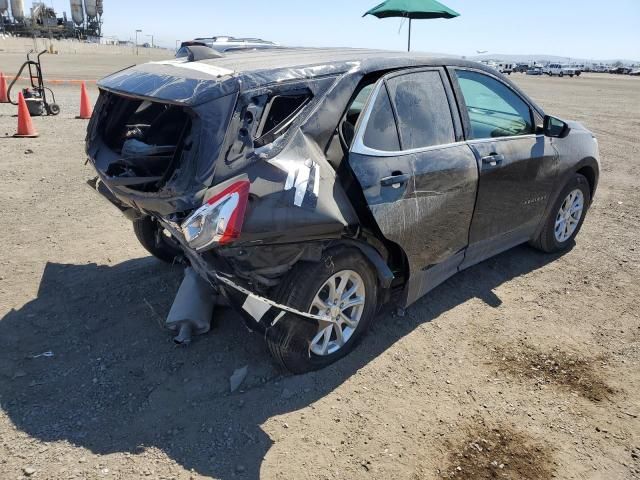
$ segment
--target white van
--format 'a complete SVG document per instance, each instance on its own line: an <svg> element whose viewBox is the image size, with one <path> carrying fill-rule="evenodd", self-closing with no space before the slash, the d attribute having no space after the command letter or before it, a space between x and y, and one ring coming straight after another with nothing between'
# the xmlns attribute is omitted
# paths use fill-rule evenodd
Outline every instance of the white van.
<svg viewBox="0 0 640 480"><path fill-rule="evenodd" d="M564 65L557 63L552 63L543 68L543 73L548 74L546 75L552 76L556 75L560 77L567 75L572 77L576 74L575 69L569 66Z"/></svg>
<svg viewBox="0 0 640 480"><path fill-rule="evenodd" d="M495 67L499 72L505 74L510 75L514 70L514 64L512 63L498 63Z"/></svg>

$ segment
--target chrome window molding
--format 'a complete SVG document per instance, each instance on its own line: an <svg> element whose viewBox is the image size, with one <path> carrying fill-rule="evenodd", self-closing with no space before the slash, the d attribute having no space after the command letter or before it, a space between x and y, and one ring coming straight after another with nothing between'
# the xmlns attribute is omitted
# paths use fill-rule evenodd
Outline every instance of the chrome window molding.
<svg viewBox="0 0 640 480"><path fill-rule="evenodd" d="M454 143L422 147L405 150L396 150L390 151L375 149L367 146L364 142L364 135L376 100L380 92L385 86L385 76L379 80L369 97L364 112L358 121L354 138L350 152L353 153L378 157L395 157L452 147L465 143L465 141L453 142Z"/></svg>
<svg viewBox="0 0 640 480"><path fill-rule="evenodd" d="M357 123L355 136L350 151L352 153L375 157L397 157L448 148L452 148L460 145L491 142L505 141L524 138L544 136L539 134L534 133L504 137L473 139L464 139L460 141L450 143L405 150L386 151L372 148L365 145L364 140L364 135L376 100L378 95L384 87L385 76L379 80L369 97L363 113ZM530 106L528 102L525 103Z"/></svg>
<svg viewBox="0 0 640 480"><path fill-rule="evenodd" d="M528 134L499 137L486 138L472 139L467 140L466 143L470 144L485 143L490 143L520 139L534 138L540 137L544 138L543 134L532 133L528 133Z"/></svg>

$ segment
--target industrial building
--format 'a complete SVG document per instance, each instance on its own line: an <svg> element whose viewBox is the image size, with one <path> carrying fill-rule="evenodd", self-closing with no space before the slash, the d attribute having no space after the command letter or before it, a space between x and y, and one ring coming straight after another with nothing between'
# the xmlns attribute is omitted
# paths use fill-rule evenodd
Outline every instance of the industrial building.
<svg viewBox="0 0 640 480"><path fill-rule="evenodd" d="M23 37L74 38L84 40L100 39L101 35L103 8L103 0L70 0L70 18L64 10L60 16L53 8L47 6L45 2L34 1L28 13L25 7L25 0L0 0L0 33Z"/></svg>

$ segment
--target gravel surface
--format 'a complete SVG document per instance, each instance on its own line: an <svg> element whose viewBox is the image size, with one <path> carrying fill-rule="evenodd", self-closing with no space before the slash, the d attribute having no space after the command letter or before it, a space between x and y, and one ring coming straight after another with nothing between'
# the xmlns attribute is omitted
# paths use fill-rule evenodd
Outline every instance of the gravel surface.
<svg viewBox="0 0 640 480"><path fill-rule="evenodd" d="M128 221L83 184L93 173L84 163L83 142L87 121L77 120L80 89L66 85L54 88L63 112L57 118L34 118L39 139L14 139L16 107L0 104L0 238L3 246L0 261L0 479L136 479L140 478L301 479L625 479L640 478L640 305L640 146L640 78L587 74L575 79L511 76L550 113L584 122L599 137L603 166L599 191L574 248L563 255L543 255L523 245L457 275L408 309L403 317L383 312L358 349L338 364L312 374L289 377L275 367L260 336L248 333L232 311L221 309L212 332L195 340L189 348L177 348L161 325L181 279L181 271L151 259L137 243ZM247 365L247 374L239 388L230 394L230 376ZM65 75L83 78L81 62ZM97 72L112 66L96 66L87 58L88 71Z"/></svg>

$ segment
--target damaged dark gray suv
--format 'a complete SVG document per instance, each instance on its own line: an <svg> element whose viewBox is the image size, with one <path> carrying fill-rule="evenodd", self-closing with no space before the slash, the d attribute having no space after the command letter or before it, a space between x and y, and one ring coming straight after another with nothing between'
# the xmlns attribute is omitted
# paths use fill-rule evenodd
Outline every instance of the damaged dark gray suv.
<svg viewBox="0 0 640 480"><path fill-rule="evenodd" d="M525 241L548 253L567 249L580 229L596 189L599 173L598 146L594 136L579 124L550 117L511 82L489 67L462 60L356 49L284 49L241 51L199 61L197 56L136 66L109 76L99 83L100 95L87 133L86 152L99 177L89 183L133 221L135 234L146 249L161 260L189 265L175 304L182 337L206 331L214 304L222 298L243 316L248 327L263 334L275 359L294 373L323 367L348 353L361 338L381 305L393 301L405 308L457 272Z"/></svg>

